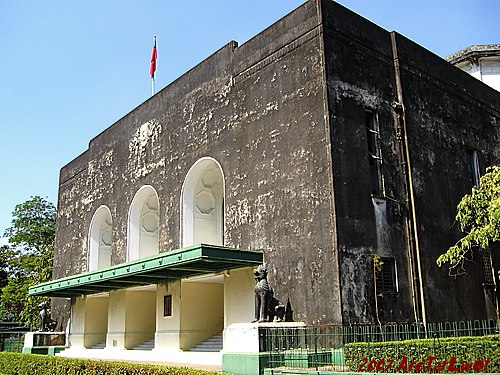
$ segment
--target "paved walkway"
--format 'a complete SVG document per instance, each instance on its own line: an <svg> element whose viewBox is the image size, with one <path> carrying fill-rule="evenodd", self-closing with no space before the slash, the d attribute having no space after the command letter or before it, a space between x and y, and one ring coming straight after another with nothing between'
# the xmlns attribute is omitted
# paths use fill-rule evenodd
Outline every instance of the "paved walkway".
<svg viewBox="0 0 500 375"><path fill-rule="evenodd" d="M223 367L214 365L192 364L188 364L164 362L155 362L147 361L133 360L127 361L129 360L125 361L129 363L134 363L165 366L178 367L183 367L200 370L216 372L221 373ZM118 361L123 362L123 360L108 360L111 361ZM103 359L93 358L97 360L101 360Z"/></svg>
<svg viewBox="0 0 500 375"><path fill-rule="evenodd" d="M218 372L222 372L222 354L219 352L215 353L195 352L150 351L128 350L85 349L68 349L57 354L59 356L63 357L121 362L148 364L177 367L183 367L207 371ZM165 361L160 360L165 358Z"/></svg>

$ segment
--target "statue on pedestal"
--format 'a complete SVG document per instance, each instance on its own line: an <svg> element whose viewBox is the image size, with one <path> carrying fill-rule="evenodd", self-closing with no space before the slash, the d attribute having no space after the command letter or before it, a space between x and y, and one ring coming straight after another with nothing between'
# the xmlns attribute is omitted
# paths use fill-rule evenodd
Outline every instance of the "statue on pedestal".
<svg viewBox="0 0 500 375"><path fill-rule="evenodd" d="M259 265L258 268L253 271L256 282L255 291L255 320L252 322L280 322L284 320L285 312L285 305L274 297L274 292L269 286L267 278L267 270L264 265Z"/></svg>
<svg viewBox="0 0 500 375"><path fill-rule="evenodd" d="M39 331L42 332L52 332L54 331L57 324L58 323L50 318L50 314L48 310L47 302L43 302L38 305L38 306L40 318L40 324Z"/></svg>

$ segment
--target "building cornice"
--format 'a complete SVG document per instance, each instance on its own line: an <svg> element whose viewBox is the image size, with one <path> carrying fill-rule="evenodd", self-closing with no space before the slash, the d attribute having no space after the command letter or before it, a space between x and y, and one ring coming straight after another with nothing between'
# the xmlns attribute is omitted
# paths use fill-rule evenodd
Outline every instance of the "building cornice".
<svg viewBox="0 0 500 375"><path fill-rule="evenodd" d="M452 64L455 65L465 61L476 60L480 58L487 57L492 57L496 56L500 57L500 44L485 44L481 45L473 45L466 48L462 50L445 57L445 59Z"/></svg>

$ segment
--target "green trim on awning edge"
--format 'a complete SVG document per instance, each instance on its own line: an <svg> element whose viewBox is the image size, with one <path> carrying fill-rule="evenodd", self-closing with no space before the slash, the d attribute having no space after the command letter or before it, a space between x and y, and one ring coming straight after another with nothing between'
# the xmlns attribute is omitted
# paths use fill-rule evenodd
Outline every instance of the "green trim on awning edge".
<svg viewBox="0 0 500 375"><path fill-rule="evenodd" d="M216 273L232 269L261 264L263 260L263 252L241 250L221 246L198 244L181 249L165 252L130 262L117 265L104 269L71 276L37 285L29 288L29 296L38 296L61 297L68 298L74 296L91 294L132 287L159 283L199 275Z"/></svg>

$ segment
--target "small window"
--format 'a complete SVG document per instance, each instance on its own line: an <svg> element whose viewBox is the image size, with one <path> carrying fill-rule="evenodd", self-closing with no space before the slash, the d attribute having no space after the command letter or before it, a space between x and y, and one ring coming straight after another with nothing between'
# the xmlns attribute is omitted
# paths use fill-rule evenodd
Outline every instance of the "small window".
<svg viewBox="0 0 500 375"><path fill-rule="evenodd" d="M479 169L479 165L477 151L470 149L466 149L467 165L467 170L472 186L479 187L480 178Z"/></svg>
<svg viewBox="0 0 500 375"><path fill-rule="evenodd" d="M366 111L365 116L368 147L368 154L370 170L371 190L372 195L377 196L384 196L384 190L382 172L382 156L380 144L380 139L378 118L377 113Z"/></svg>
<svg viewBox="0 0 500 375"><path fill-rule="evenodd" d="M376 284L378 293L397 293L397 282L396 263L394 258L382 257L384 258L380 258L380 264L376 272Z"/></svg>
<svg viewBox="0 0 500 375"><path fill-rule="evenodd" d="M172 295L165 295L164 298L164 317L171 317L172 315Z"/></svg>

